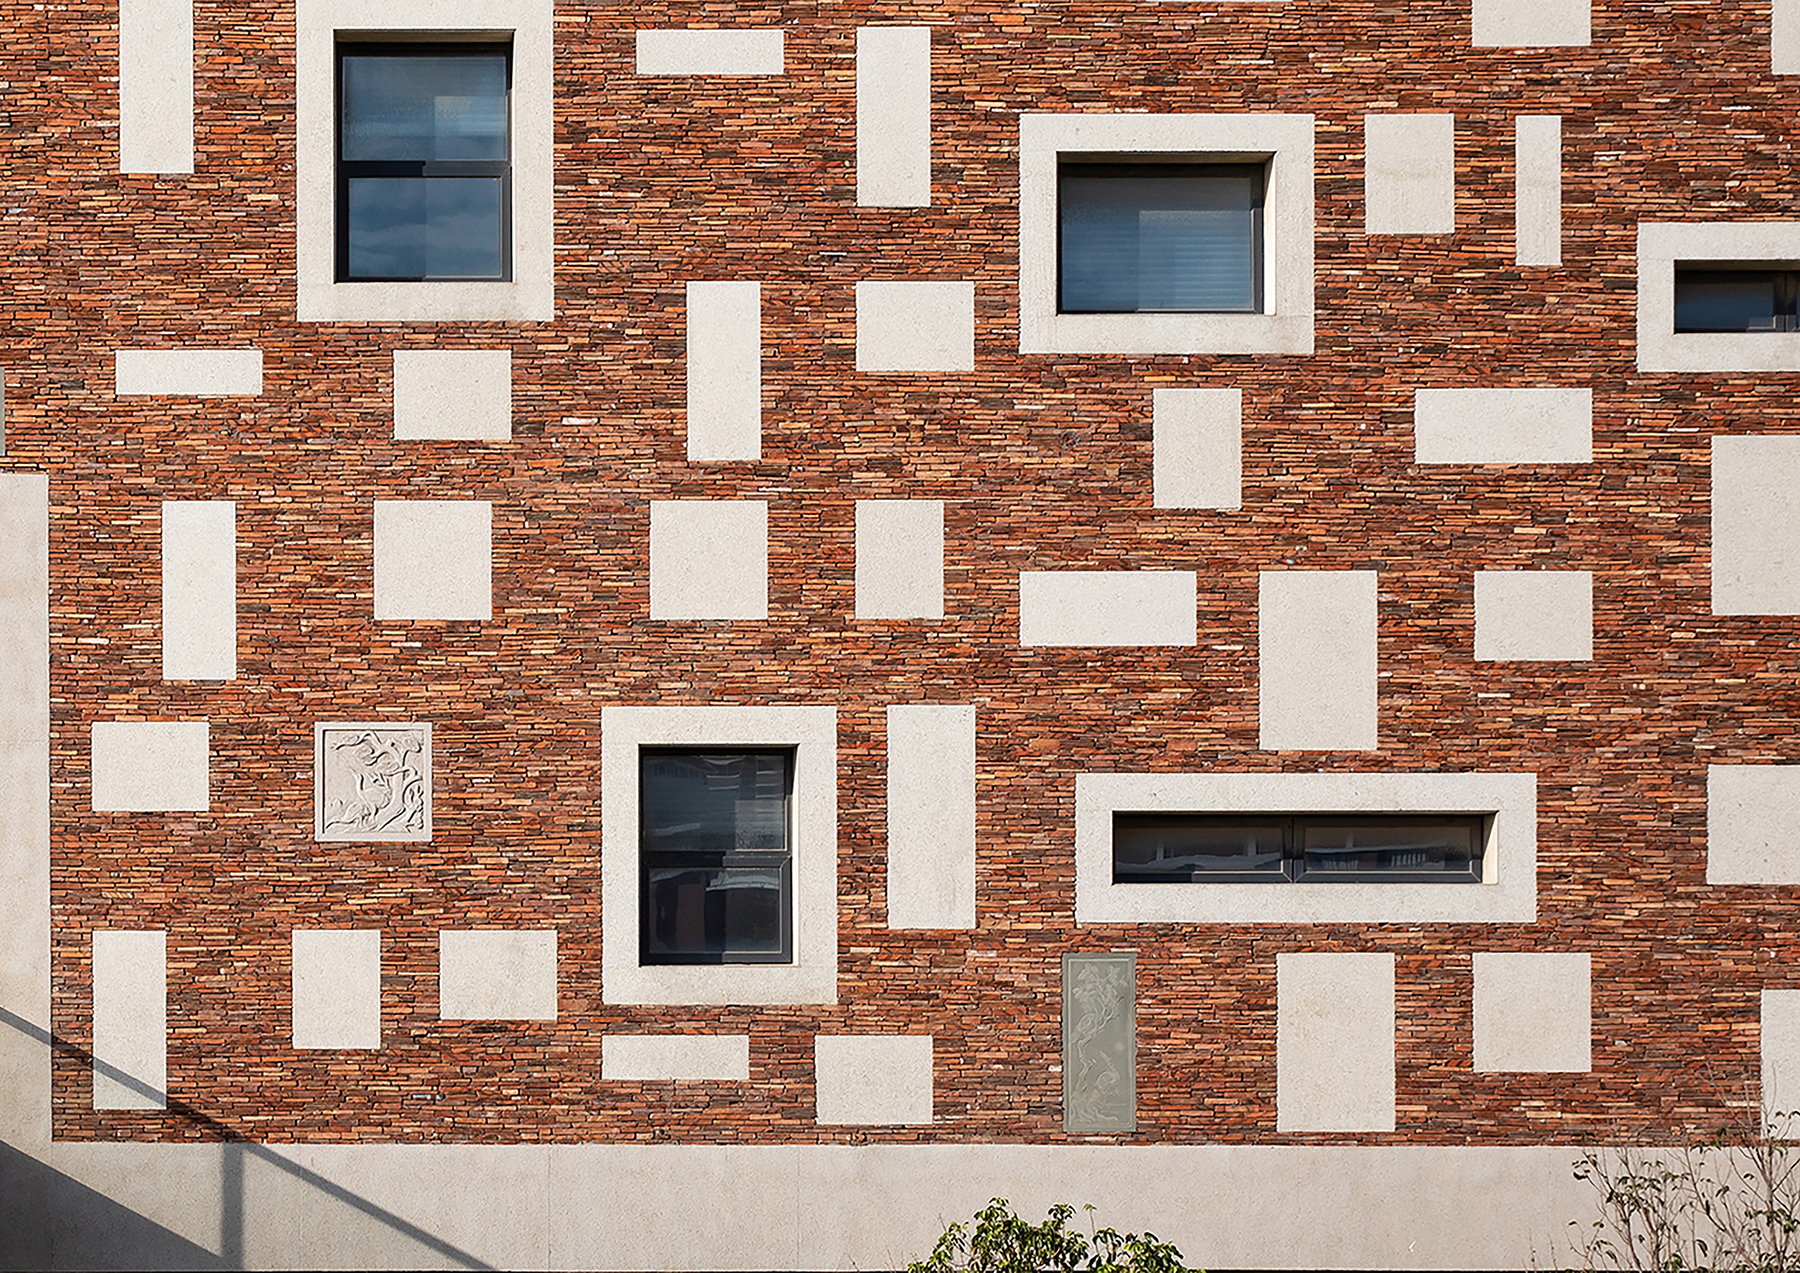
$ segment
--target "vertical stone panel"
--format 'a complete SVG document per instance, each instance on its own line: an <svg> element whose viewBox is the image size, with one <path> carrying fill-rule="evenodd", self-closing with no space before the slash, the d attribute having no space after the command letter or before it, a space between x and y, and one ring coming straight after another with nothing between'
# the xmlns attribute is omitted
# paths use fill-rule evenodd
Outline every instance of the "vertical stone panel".
<svg viewBox="0 0 1800 1273"><path fill-rule="evenodd" d="M1447 114L1382 114L1365 116L1365 232L1369 234L1450 234L1455 228L1454 116Z"/></svg>
<svg viewBox="0 0 1800 1273"><path fill-rule="evenodd" d="M1158 508L1197 508L1238 509L1241 505L1241 457L1242 391L1222 388L1160 389L1153 390L1153 505Z"/></svg>
<svg viewBox="0 0 1800 1273"><path fill-rule="evenodd" d="M1374 572L1275 571L1261 573L1259 603L1259 746L1265 750L1373 750L1378 746L1377 577Z"/></svg>
<svg viewBox="0 0 1800 1273"><path fill-rule="evenodd" d="M97 931L93 932L93 1108L98 1109L158 1109L166 1107L166 939L163 931Z"/></svg>
<svg viewBox="0 0 1800 1273"><path fill-rule="evenodd" d="M943 619L943 502L932 500L858 500L855 512L855 614L857 619Z"/></svg>
<svg viewBox="0 0 1800 1273"><path fill-rule="evenodd" d="M191 0L121 0L119 28L119 171L134 174L176 174L194 172L194 65L193 10Z"/></svg>
<svg viewBox="0 0 1800 1273"><path fill-rule="evenodd" d="M1712 612L1716 615L1800 615L1800 435L1734 435L1713 437L1711 446Z"/></svg>
<svg viewBox="0 0 1800 1273"><path fill-rule="evenodd" d="M971 705L917 705L891 705L887 712L887 918L888 928L969 929L976 927L975 880L976 854L976 709Z"/></svg>
<svg viewBox="0 0 1800 1273"><path fill-rule="evenodd" d="M1064 1130L1068 1132L1134 1131L1136 1127L1135 955L1129 952L1071 953L1063 954L1062 1039Z"/></svg>
<svg viewBox="0 0 1800 1273"><path fill-rule="evenodd" d="M856 32L857 150L857 201L860 206L923 207L931 203L931 33L929 27L863 27Z"/></svg>
<svg viewBox="0 0 1800 1273"><path fill-rule="evenodd" d="M691 281L686 284L686 394L687 458L697 462L751 461L761 457L761 285L753 281Z"/></svg>
<svg viewBox="0 0 1800 1273"><path fill-rule="evenodd" d="M1556 266L1562 262L1562 201L1561 116L1552 115L1519 116L1515 122L1515 259L1519 265Z"/></svg>
<svg viewBox="0 0 1800 1273"><path fill-rule="evenodd" d="M1277 1128L1284 1132L1378 1132L1395 1130L1394 955L1383 952L1359 953L1286 953L1277 955Z"/></svg>
<svg viewBox="0 0 1800 1273"><path fill-rule="evenodd" d="M236 552L235 503L230 501L165 501L162 506L162 674L164 680L228 680L236 677Z"/></svg>

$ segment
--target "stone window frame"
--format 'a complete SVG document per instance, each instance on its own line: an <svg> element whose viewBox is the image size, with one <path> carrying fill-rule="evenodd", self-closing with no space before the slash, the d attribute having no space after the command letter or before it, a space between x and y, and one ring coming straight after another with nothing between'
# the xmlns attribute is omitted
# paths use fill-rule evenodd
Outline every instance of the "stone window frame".
<svg viewBox="0 0 1800 1273"><path fill-rule="evenodd" d="M1019 291L1020 353L1163 355L1190 354L1312 354L1314 346L1314 116L1298 114L1088 114L1025 114L1020 117L1020 228ZM1057 309L1057 170L1063 155L1131 163L1179 158L1199 163L1266 162L1264 226L1264 313L1168 313L1064 314Z"/></svg>
<svg viewBox="0 0 1800 1273"><path fill-rule="evenodd" d="M1536 921L1536 775L1532 773L1338 773L1303 774L1085 773L1076 775L1075 850L1076 862L1075 915L1077 923L1117 923L1528 923ZM1480 883L1345 883L1316 888L1273 888L1264 883L1113 884L1113 812L1314 813L1477 813L1490 819Z"/></svg>
<svg viewBox="0 0 1800 1273"><path fill-rule="evenodd" d="M837 728L835 708L822 706L605 706L601 713L602 1002L615 1005L754 1005L831 1004L837 1002ZM794 755L791 844L793 958L792 963L640 964L639 765L644 748L792 748Z"/></svg>
<svg viewBox="0 0 1800 1273"><path fill-rule="evenodd" d="M1741 263L1800 269L1800 221L1722 222L1639 223L1637 227L1637 370L1644 372L1744 373L1800 371L1800 331L1728 333L1708 332L1676 332L1674 324L1674 282L1678 262Z"/></svg>
<svg viewBox="0 0 1800 1273"><path fill-rule="evenodd" d="M554 317L553 253L553 96L552 10L550 0L298 0L296 18L296 181L297 315L302 322L475 321L546 322ZM512 50L512 256L510 281L337 282L336 277L336 49L341 36L388 41L508 43Z"/></svg>

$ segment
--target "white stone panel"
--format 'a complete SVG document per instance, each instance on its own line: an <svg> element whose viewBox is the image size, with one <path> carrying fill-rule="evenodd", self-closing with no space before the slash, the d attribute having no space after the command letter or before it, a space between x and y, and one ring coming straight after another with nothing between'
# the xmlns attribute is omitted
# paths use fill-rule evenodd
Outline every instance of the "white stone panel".
<svg viewBox="0 0 1800 1273"><path fill-rule="evenodd" d="M257 348L238 349L123 349L115 351L115 393L120 396L141 395L178 396L256 396L262 393L262 352Z"/></svg>
<svg viewBox="0 0 1800 1273"><path fill-rule="evenodd" d="M1449 234L1455 231L1454 117L1449 114L1377 114L1365 116L1365 229L1368 234Z"/></svg>
<svg viewBox="0 0 1800 1273"><path fill-rule="evenodd" d="M379 501L374 502L374 617L378 620L487 620L491 618L492 505L486 501Z"/></svg>
<svg viewBox="0 0 1800 1273"><path fill-rule="evenodd" d="M880 1035L819 1035L815 1037L815 1067L817 1083L816 1119L819 1124L930 1125L933 1112L933 1040L931 1036Z"/></svg>
<svg viewBox="0 0 1800 1273"><path fill-rule="evenodd" d="M292 1043L299 1050L378 1049L381 1045L381 932L377 929L295 929L292 933Z"/></svg>
<svg viewBox="0 0 1800 1273"><path fill-rule="evenodd" d="M1283 1132L1381 1132L1394 1130L1394 956L1390 953L1284 953L1277 956L1277 1130Z"/></svg>
<svg viewBox="0 0 1800 1273"><path fill-rule="evenodd" d="M1760 1103L1765 1126L1777 1135L1792 1140L1800 1133L1800 989L1763 989L1760 998Z"/></svg>
<svg viewBox="0 0 1800 1273"><path fill-rule="evenodd" d="M1153 389L1153 504L1159 508L1195 508L1238 509L1241 505L1241 443L1242 391L1217 388Z"/></svg>
<svg viewBox="0 0 1800 1273"><path fill-rule="evenodd" d="M1473 0L1472 25L1472 44L1477 47L1528 47L1585 46L1591 43L1590 0Z"/></svg>
<svg viewBox="0 0 1800 1273"><path fill-rule="evenodd" d="M935 500L858 500L855 512L855 616L859 619L941 619L943 615L943 503Z"/></svg>
<svg viewBox="0 0 1800 1273"><path fill-rule="evenodd" d="M439 932L439 1015L441 1019L488 1020L554 1020L557 1016L557 933L553 930L447 930Z"/></svg>
<svg viewBox="0 0 1800 1273"><path fill-rule="evenodd" d="M228 680L236 677L235 503L230 501L165 501L162 505L162 675L164 680Z"/></svg>
<svg viewBox="0 0 1800 1273"><path fill-rule="evenodd" d="M93 1109L158 1109L166 1107L166 939L163 931L96 931L92 935L93 1033Z"/></svg>
<svg viewBox="0 0 1800 1273"><path fill-rule="evenodd" d="M1075 785L1075 916L1078 924L1406 924L1531 923L1537 918L1536 775L1529 773L1461 772L1159 773L1077 773ZM1255 814L1336 813L1461 813L1483 815L1488 830L1479 883L1341 883L1324 886L1273 887L1265 883L1201 883L1118 884L1113 879L1114 814L1118 812Z"/></svg>
<svg viewBox="0 0 1800 1273"><path fill-rule="evenodd" d="M1474 657L1478 660L1584 661L1592 658L1592 573L1579 571L1477 571L1474 578L1475 614Z"/></svg>
<svg viewBox="0 0 1800 1273"><path fill-rule="evenodd" d="M121 0L119 12L119 170L130 174L178 174L194 172L194 57L192 0Z"/></svg>
<svg viewBox="0 0 1800 1273"><path fill-rule="evenodd" d="M610 1004L759 1004L836 1003L837 995L838 922L837 726L834 708L814 706L604 706L601 711L601 790L603 950L602 1000ZM639 788L641 751L649 747L790 747L794 750L792 816L793 962L786 964L642 965L639 959Z"/></svg>
<svg viewBox="0 0 1800 1273"><path fill-rule="evenodd" d="M1197 636L1197 580L1194 571L1030 571L1020 573L1020 645L1025 646L1193 646Z"/></svg>
<svg viewBox="0 0 1800 1273"><path fill-rule="evenodd" d="M656 29L636 32L636 74L652 76L736 76L781 75L784 69L784 38L781 29Z"/></svg>
<svg viewBox="0 0 1800 1273"><path fill-rule="evenodd" d="M890 929L973 929L976 925L975 884L976 856L976 708L972 705L891 705L887 711L887 922Z"/></svg>
<svg viewBox="0 0 1800 1273"><path fill-rule="evenodd" d="M760 501L679 500L651 502L649 544L651 618L677 620L726 619L763 619L767 617L767 503Z"/></svg>
<svg viewBox="0 0 1800 1273"><path fill-rule="evenodd" d="M1800 823L1800 765L1709 765L1707 771L1707 844L1706 879L1709 884L1800 884L1800 838L1795 829Z"/></svg>
<svg viewBox="0 0 1800 1273"><path fill-rule="evenodd" d="M1711 606L1713 614L1800 614L1800 435L1738 435L1713 437L1711 447Z"/></svg>
<svg viewBox="0 0 1800 1273"><path fill-rule="evenodd" d="M602 1037L601 1078L611 1081L747 1081L749 1077L749 1037L745 1035L620 1035Z"/></svg>
<svg viewBox="0 0 1800 1273"><path fill-rule="evenodd" d="M1259 591L1259 746L1265 750L1373 750L1377 748L1377 577L1374 571L1278 571L1261 573Z"/></svg>
<svg viewBox="0 0 1800 1273"><path fill-rule="evenodd" d="M931 59L930 27L859 27L856 48L857 123L856 127L857 201L860 206L928 207L931 193Z"/></svg>
<svg viewBox="0 0 1800 1273"><path fill-rule="evenodd" d="M752 461L761 458L761 312L760 283L752 281L695 281L686 284L686 394L687 459L698 462Z"/></svg>
<svg viewBox="0 0 1800 1273"><path fill-rule="evenodd" d="M1498 952L1473 954L1473 1069L1479 1072L1588 1072L1591 1067L1591 957L1585 953Z"/></svg>
<svg viewBox="0 0 1800 1273"><path fill-rule="evenodd" d="M508 440L512 436L511 377L510 349L409 349L393 351L394 435L397 440Z"/></svg>
<svg viewBox="0 0 1800 1273"><path fill-rule="evenodd" d="M885 282L867 281L856 283L856 370L867 372L967 372L974 369L974 283L914 281Z"/></svg>
<svg viewBox="0 0 1800 1273"><path fill-rule="evenodd" d="M117 722L97 721L91 723L91 807L97 811L204 811L208 809L208 721Z"/></svg>
<svg viewBox="0 0 1800 1273"><path fill-rule="evenodd" d="M1800 74L1800 0L1771 0L1771 73L1778 75Z"/></svg>
<svg viewBox="0 0 1800 1273"><path fill-rule="evenodd" d="M1587 389L1532 387L1520 388L1415 389L1415 460L1422 464L1551 464L1584 463L1591 461L1592 391Z"/></svg>
<svg viewBox="0 0 1800 1273"><path fill-rule="evenodd" d="M427 722L384 721L315 723L315 840L322 842L426 842L432 838L431 726Z"/></svg>
<svg viewBox="0 0 1800 1273"><path fill-rule="evenodd" d="M1556 266L1561 264L1562 210L1561 116L1551 115L1524 115L1515 120L1515 257L1517 264L1531 266Z"/></svg>

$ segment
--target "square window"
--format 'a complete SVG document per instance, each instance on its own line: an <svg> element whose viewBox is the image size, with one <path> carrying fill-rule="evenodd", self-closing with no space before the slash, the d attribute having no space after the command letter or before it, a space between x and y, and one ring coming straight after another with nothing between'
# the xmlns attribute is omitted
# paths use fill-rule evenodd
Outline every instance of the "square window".
<svg viewBox="0 0 1800 1273"><path fill-rule="evenodd" d="M1065 313L1210 312L1261 313L1263 304L1262 231L1265 178L1263 165L1089 163L1062 161L1058 173L1058 312Z"/></svg>
<svg viewBox="0 0 1800 1273"><path fill-rule="evenodd" d="M553 318L553 18L550 0L298 0L296 15L296 192L297 308L300 321L546 321Z"/></svg>
<svg viewBox="0 0 1800 1273"><path fill-rule="evenodd" d="M792 750L719 751L644 749L640 754L640 962L646 964L792 962L791 803L794 765Z"/></svg>
<svg viewBox="0 0 1800 1273"><path fill-rule="evenodd" d="M505 280L510 278L510 46L494 44L339 43L337 50L337 281Z"/></svg>
<svg viewBox="0 0 1800 1273"><path fill-rule="evenodd" d="M1021 116L1020 350L1024 353L1203 354L1311 354L1313 347L1313 117L1309 115L1072 114Z"/></svg>
<svg viewBox="0 0 1800 1273"><path fill-rule="evenodd" d="M666 706L602 708L601 820L602 824L603 1000L611 1004L811 1004L836 1002L837 924L836 715L830 707Z"/></svg>

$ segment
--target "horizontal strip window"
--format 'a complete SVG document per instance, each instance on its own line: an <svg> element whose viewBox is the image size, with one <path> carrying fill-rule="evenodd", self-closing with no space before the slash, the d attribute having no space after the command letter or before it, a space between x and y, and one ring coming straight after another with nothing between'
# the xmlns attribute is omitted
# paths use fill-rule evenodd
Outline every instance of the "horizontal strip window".
<svg viewBox="0 0 1800 1273"><path fill-rule="evenodd" d="M1674 330L1678 333L1731 333L1786 332L1800 330L1796 304L1800 299L1800 269L1789 263L1766 264L1743 262L1676 262L1674 280Z"/></svg>
<svg viewBox="0 0 1800 1273"><path fill-rule="evenodd" d="M1489 821L1484 815L1232 814L1116 811L1113 815L1113 884L1269 883L1479 883Z"/></svg>

